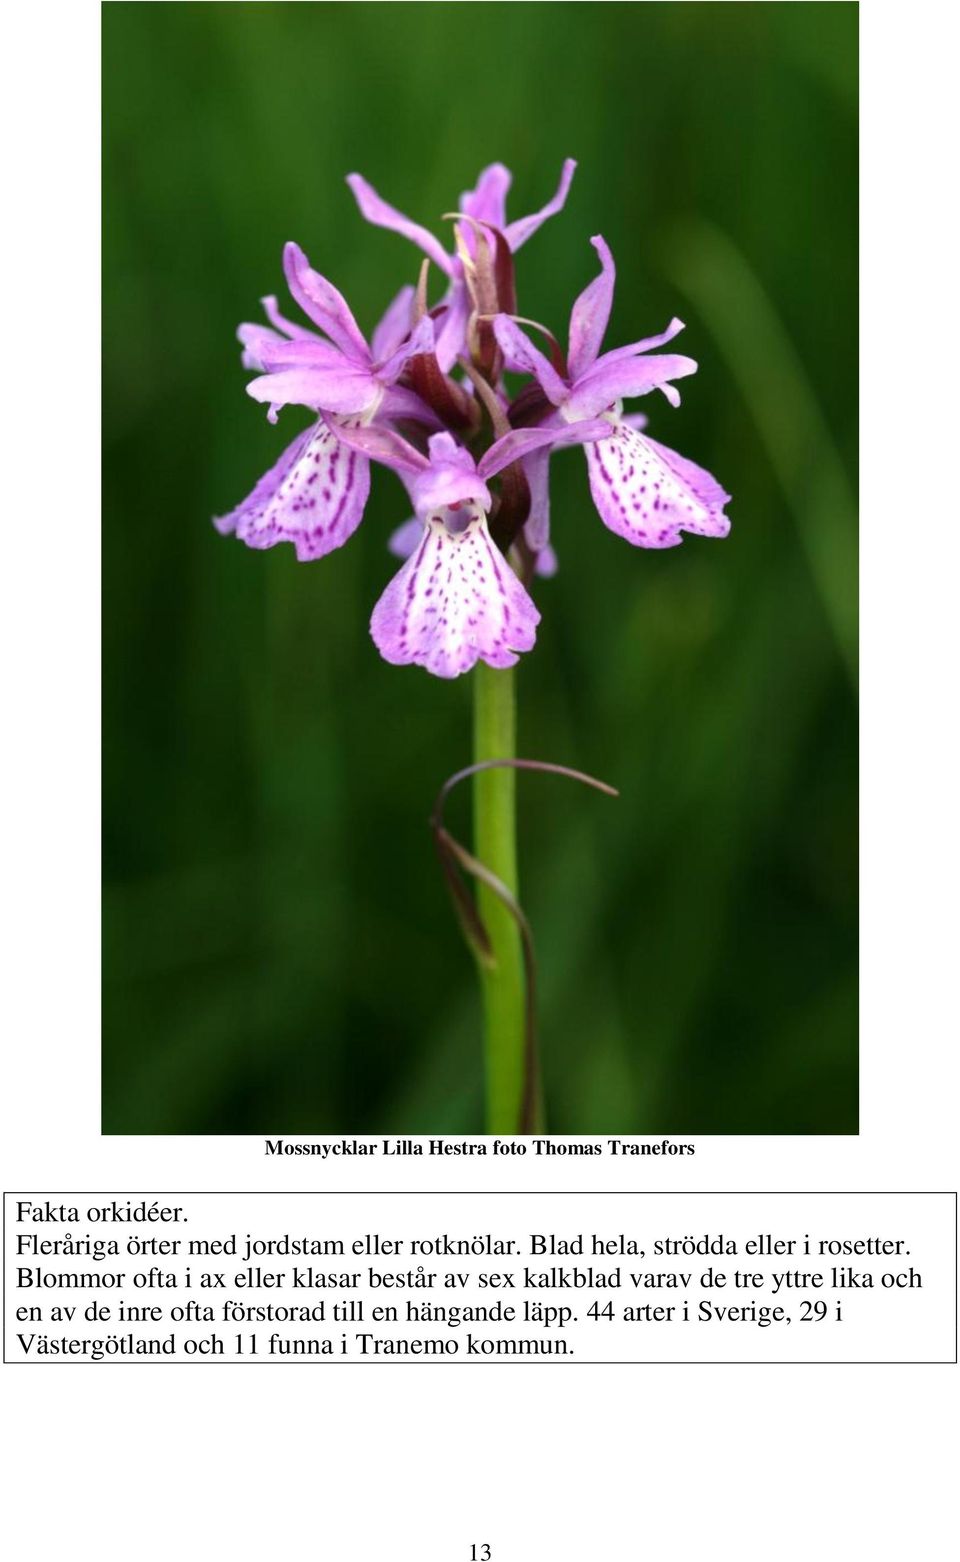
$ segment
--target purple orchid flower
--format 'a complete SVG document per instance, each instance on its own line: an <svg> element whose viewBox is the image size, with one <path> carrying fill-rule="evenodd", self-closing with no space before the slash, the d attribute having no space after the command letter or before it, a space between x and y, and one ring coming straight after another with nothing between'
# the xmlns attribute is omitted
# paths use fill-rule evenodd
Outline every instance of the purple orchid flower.
<svg viewBox="0 0 960 1562"><path fill-rule="evenodd" d="M471 303L460 254L448 252L429 230L409 219L385 202L360 174L347 175L347 182L364 217L373 224L399 233L413 242L451 281L443 302L445 312L439 323L436 345L437 358L442 370L447 373L464 350ZM512 174L502 163L495 163L482 170L474 189L461 195L458 211L476 223L494 227L502 233L511 252L516 253L544 222L563 209L576 166L576 160L568 158L564 162L558 187L552 198L537 212L510 223L506 222L506 198L512 182ZM475 242L471 225L467 222L461 239L469 254Z"/></svg>
<svg viewBox="0 0 960 1562"><path fill-rule="evenodd" d="M269 404L268 418L275 423L280 406L300 404L324 415L297 437L241 504L214 522L221 534L234 533L250 547L262 549L289 540L303 562L321 557L344 544L360 524L370 490L369 460L363 453L344 445L338 436L340 427L394 418L410 418L435 428L438 420L411 390L395 384L413 355L433 350L433 322L426 316L411 330L414 289L405 287L391 303L368 345L343 297L332 284L313 270L297 244L285 246L284 267L290 292L323 335L284 319L273 297L262 300L270 326L246 323L239 328L244 367L262 371L246 388L254 399Z"/></svg>
<svg viewBox="0 0 960 1562"><path fill-rule="evenodd" d="M614 260L602 236L590 240L601 259L601 272L578 297L571 312L566 376L538 349L512 317L500 313L494 321L495 334L509 368L534 375L551 408L544 427L604 416L612 428L608 436L585 445L592 498L604 524L637 546L660 548L678 545L683 531L711 537L726 537L731 526L722 509L730 497L708 472L642 433L634 420L622 415L622 401L659 389L675 407L680 399L672 381L696 371L696 362L679 354L650 354L673 339L684 326L675 318L663 333L600 355L600 348L611 310L615 276ZM547 447L524 463L532 493L545 491ZM545 499L535 509L538 542L546 542Z"/></svg>
<svg viewBox="0 0 960 1562"><path fill-rule="evenodd" d="M529 452L548 445L578 443L607 435L605 420L587 420L575 426L513 430L492 444L478 461L446 431L431 436L426 456L395 432L379 426L355 426L342 430L343 441L396 471L404 481L414 507L418 536L409 538L409 556L377 602L371 618L371 634L383 658L392 664L419 664L439 677L454 678L471 669L481 659L496 668L508 667L533 646L540 614L525 588L490 536L487 518L494 502L486 481Z"/></svg>

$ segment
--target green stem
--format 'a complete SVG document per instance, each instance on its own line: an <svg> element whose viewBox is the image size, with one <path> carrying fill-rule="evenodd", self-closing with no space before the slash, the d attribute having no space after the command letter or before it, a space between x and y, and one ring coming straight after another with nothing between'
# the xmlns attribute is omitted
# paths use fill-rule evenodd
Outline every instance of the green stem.
<svg viewBox="0 0 960 1562"><path fill-rule="evenodd" d="M481 883L477 891L479 915L488 933L493 958L491 964L479 963L485 1018L487 1133L516 1134L520 1122L525 1080L525 990L521 937L515 918L491 890ZM516 771L508 767L486 770L474 776L474 853L514 895L518 896L515 795ZM480 661L474 673L474 762L516 757L516 707L513 669L497 670Z"/></svg>

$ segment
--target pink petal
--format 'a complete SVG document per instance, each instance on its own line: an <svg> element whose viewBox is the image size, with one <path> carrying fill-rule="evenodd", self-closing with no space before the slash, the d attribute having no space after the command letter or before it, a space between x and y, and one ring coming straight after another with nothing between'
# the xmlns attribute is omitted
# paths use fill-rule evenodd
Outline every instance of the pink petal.
<svg viewBox="0 0 960 1562"><path fill-rule="evenodd" d="M312 269L304 252L292 241L284 247L284 268L288 286L292 296L308 316L346 355L363 363L370 363L369 348L344 298L328 280Z"/></svg>
<svg viewBox="0 0 960 1562"><path fill-rule="evenodd" d="M436 429L442 426L441 421L433 409L414 392L407 388L394 385L386 388L377 416L384 421L408 421L417 422L428 428Z"/></svg>
<svg viewBox="0 0 960 1562"><path fill-rule="evenodd" d="M532 550L538 554L548 546L550 528L549 462L550 451L548 447L531 452L521 460L530 492L530 510L525 526L525 535Z"/></svg>
<svg viewBox="0 0 960 1562"><path fill-rule="evenodd" d="M568 393L568 387L550 361L534 344L518 324L507 315L498 313L493 322L495 336L506 360L507 368L512 371L531 374L536 378L545 394L554 405L561 405Z"/></svg>
<svg viewBox="0 0 960 1562"><path fill-rule="evenodd" d="M290 322L280 313L275 296L266 296L260 301L270 323L268 327L260 323L246 323L240 326L237 333L245 349L241 360L245 368L263 370L265 366L261 349L265 347L275 348L292 340L301 340L321 345L321 339L308 329Z"/></svg>
<svg viewBox="0 0 960 1562"><path fill-rule="evenodd" d="M410 485L410 490L418 516L425 516L432 511L463 504L479 505L488 511L492 502L490 493L480 475L471 453L457 443L448 431L431 435L428 443L429 453L429 467L421 474L416 475Z"/></svg>
<svg viewBox="0 0 960 1562"><path fill-rule="evenodd" d="M658 334L612 350L603 355L602 364L606 365L650 351L666 344L675 338L686 327L682 321L674 317L664 331Z"/></svg>
<svg viewBox="0 0 960 1562"><path fill-rule="evenodd" d="M502 163L493 163L481 172L474 190L461 195L458 210L480 222L486 223L502 230L505 224L505 202L512 180L511 172Z"/></svg>
<svg viewBox="0 0 960 1562"><path fill-rule="evenodd" d="M307 328L290 321L280 313L277 298L271 294L261 299L261 304L269 322L275 329L291 339L304 338L313 339L313 333Z"/></svg>
<svg viewBox="0 0 960 1562"><path fill-rule="evenodd" d="M464 446L460 445L449 431L445 430L430 437L428 444L429 458L432 463L444 462L458 467L461 471L470 472L475 471L475 462L473 456Z"/></svg>
<svg viewBox="0 0 960 1562"><path fill-rule="evenodd" d="M494 476L513 461L520 459L541 448L583 443L608 438L610 426L609 419L595 418L573 423L558 422L533 428L513 429L490 446L478 462L478 470L483 478Z"/></svg>
<svg viewBox="0 0 960 1562"><path fill-rule="evenodd" d="M343 445L323 420L300 434L245 500L229 514L214 520L221 534L233 532L251 548L267 548L281 542L292 542L300 561L316 559L343 545L361 521L370 486L369 462Z"/></svg>
<svg viewBox="0 0 960 1562"><path fill-rule="evenodd" d="M288 369L276 373L266 374L250 382L245 389L254 400L268 403L273 407L295 404L345 415L362 414L380 394L380 388L368 372L361 370L340 370L306 367Z"/></svg>
<svg viewBox="0 0 960 1562"><path fill-rule="evenodd" d="M392 384L402 373L410 358L416 355L433 351L435 342L434 324L430 316L424 316L399 347L376 369L377 377L383 385Z"/></svg>
<svg viewBox="0 0 960 1562"><path fill-rule="evenodd" d="M607 527L637 546L663 548L679 544L682 531L716 537L726 536L731 524L721 512L729 497L709 474L626 424L619 423L610 437L586 447L591 493L602 520Z"/></svg>
<svg viewBox="0 0 960 1562"><path fill-rule="evenodd" d="M453 534L439 513L428 518L418 547L387 587L373 611L370 632L384 659L393 664L419 664L439 677L453 678L469 670L481 658L494 668L513 666L518 653L532 648L540 615L525 589L490 539L484 514L474 506L463 531Z"/></svg>
<svg viewBox="0 0 960 1562"><path fill-rule="evenodd" d="M424 529L424 523L414 515L392 532L388 540L388 549L396 558L407 559L413 553L421 539Z"/></svg>
<svg viewBox="0 0 960 1562"><path fill-rule="evenodd" d="M354 378L359 374L368 379L372 378L367 366L346 355L326 340L313 334L292 340L271 331L267 328L260 328L262 340L259 344L259 353L267 373L279 372L289 368L307 368L347 375Z"/></svg>
<svg viewBox="0 0 960 1562"><path fill-rule="evenodd" d="M574 304L570 319L568 365L570 377L575 381L581 378L597 359L609 319L612 303L616 273L612 255L604 239L598 235L590 241L600 256L601 272L581 293Z"/></svg>
<svg viewBox="0 0 960 1562"><path fill-rule="evenodd" d="M437 319L436 355L442 372L448 373L466 349L466 336L471 304L466 284L461 278L453 281L444 301L445 310Z"/></svg>
<svg viewBox="0 0 960 1562"><path fill-rule="evenodd" d="M563 165L560 181L556 192L549 202L538 212L509 224L503 230L511 251L516 252L545 221L563 208L572 179L577 165L575 159L566 159Z"/></svg>
<svg viewBox="0 0 960 1562"><path fill-rule="evenodd" d="M576 384L567 401L566 414L580 418L592 418L619 400L643 395L660 388L671 399L680 399L669 382L696 372L696 361L681 355L662 354L643 357L630 357L608 364L604 355L589 374Z"/></svg>
<svg viewBox="0 0 960 1562"><path fill-rule="evenodd" d="M404 285L388 306L382 318L374 330L371 345L373 360L379 363L389 357L400 345L410 332L415 289L410 285Z"/></svg>
<svg viewBox="0 0 960 1562"><path fill-rule="evenodd" d="M363 424L337 423L331 425L340 439L351 448L368 457L376 460L398 472L417 475L428 470L429 464L427 458L398 433L377 423Z"/></svg>
<svg viewBox="0 0 960 1562"><path fill-rule="evenodd" d="M244 348L241 359L242 366L246 369L262 372L265 366L263 361L265 350L283 343L288 340L269 327L258 323L242 323L237 331L237 335Z"/></svg>
<svg viewBox="0 0 960 1562"><path fill-rule="evenodd" d="M353 173L347 176L347 182L365 219L376 225L399 233L413 242L447 275L452 275L454 270L453 258L447 254L436 238L427 230L404 216L381 198L373 188L361 175Z"/></svg>
<svg viewBox="0 0 960 1562"><path fill-rule="evenodd" d="M535 574L542 578L551 578L556 575L559 566L556 552L548 542L542 549L537 552L534 566Z"/></svg>

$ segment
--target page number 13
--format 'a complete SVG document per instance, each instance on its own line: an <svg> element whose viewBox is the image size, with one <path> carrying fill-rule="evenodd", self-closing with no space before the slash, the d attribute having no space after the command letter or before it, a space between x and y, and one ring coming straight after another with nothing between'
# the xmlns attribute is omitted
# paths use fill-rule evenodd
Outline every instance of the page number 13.
<svg viewBox="0 0 960 1562"><path fill-rule="evenodd" d="M471 1546L470 1553L470 1562L491 1562L492 1554L491 1546L487 1543L476 1543Z"/></svg>

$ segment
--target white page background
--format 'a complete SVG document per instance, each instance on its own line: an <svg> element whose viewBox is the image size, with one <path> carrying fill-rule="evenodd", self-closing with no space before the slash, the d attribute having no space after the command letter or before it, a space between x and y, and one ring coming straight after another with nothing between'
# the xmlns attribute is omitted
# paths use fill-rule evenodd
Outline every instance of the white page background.
<svg viewBox="0 0 960 1562"><path fill-rule="evenodd" d="M315 1161L265 1159L261 1139L99 1139L99 722L97 8L86 3L9 8L5 21L4 427L3 672L3 1187L23 1190L359 1187L948 1189L956 1187L957 869L956 628L960 598L957 476L957 291L952 170L957 90L943 7L874 4L864 4L863 325L863 877L862 1135L858 1138L698 1138L695 1158L512 1162L441 1159ZM278 1365L253 1373L123 1365L108 1372L3 1370L7 1555L117 1559L302 1557L468 1562L470 1543L490 1542L496 1562L531 1562L664 1554L676 1557L942 1556L951 1519L955 1367L480 1367L471 1372L402 1366L336 1374Z"/></svg>

